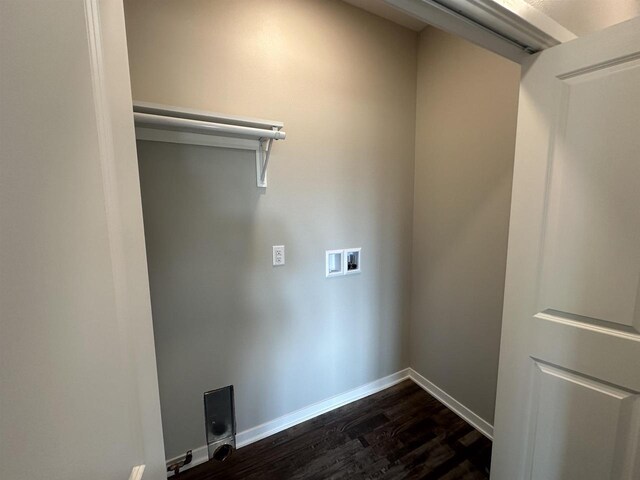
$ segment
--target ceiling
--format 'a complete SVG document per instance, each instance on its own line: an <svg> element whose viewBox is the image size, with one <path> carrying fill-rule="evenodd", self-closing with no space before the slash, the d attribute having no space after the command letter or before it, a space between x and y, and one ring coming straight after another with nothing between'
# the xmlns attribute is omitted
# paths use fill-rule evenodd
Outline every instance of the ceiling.
<svg viewBox="0 0 640 480"><path fill-rule="evenodd" d="M553 19L578 36L582 36L622 22L640 15L640 0L524 0Z"/></svg>
<svg viewBox="0 0 640 480"><path fill-rule="evenodd" d="M537 9L567 29L579 36L594 32L640 15L640 0L515 0L515 3L525 2ZM426 27L425 23L388 5L382 0L342 0L350 4L392 21L415 31L419 31Z"/></svg>

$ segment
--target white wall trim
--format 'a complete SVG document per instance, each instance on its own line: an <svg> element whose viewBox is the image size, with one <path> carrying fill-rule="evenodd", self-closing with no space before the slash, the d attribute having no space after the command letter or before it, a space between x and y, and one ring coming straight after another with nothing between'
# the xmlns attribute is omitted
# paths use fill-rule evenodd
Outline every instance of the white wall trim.
<svg viewBox="0 0 640 480"><path fill-rule="evenodd" d="M132 190L129 181L131 171L137 172L133 117L123 114L122 106L130 102L131 96L122 2L111 2L104 0L83 0L89 55L92 88L101 174L115 308L115 318L122 346L116 354L120 355L122 366L132 366L129 373L131 404L127 413L133 421L129 422L129 437L139 445L135 454L138 458L136 463L144 463L133 468L132 473L154 477L165 470L163 463L164 452L151 313L139 184L136 177L136 189ZM122 199L131 204L126 210L122 208ZM139 216L133 215L131 205L138 209Z"/></svg>
<svg viewBox="0 0 640 480"><path fill-rule="evenodd" d="M494 16L505 19L504 12L500 12L500 7L515 16L511 20L511 25L520 30L525 35L535 38L539 41L547 44L547 48L551 46L576 39L577 37L573 32L524 0L470 0L473 2L482 6Z"/></svg>
<svg viewBox="0 0 640 480"><path fill-rule="evenodd" d="M518 63L522 63L528 55L522 48L475 22L460 15L432 0L382 0L386 3L430 25L463 38L469 41Z"/></svg>
<svg viewBox="0 0 640 480"><path fill-rule="evenodd" d="M526 52L531 53L577 38L573 33L543 13L522 0L382 0L387 4L423 22L459 36L516 62L520 63L528 56Z"/></svg>
<svg viewBox="0 0 640 480"><path fill-rule="evenodd" d="M323 414L391 387L405 380L410 379L424 390L442 403L488 438L493 440L493 426L411 368L406 368L395 373L351 390L334 396L262 424L239 433L236 437L237 448L241 448ZM183 471L208 461L207 445L192 450L192 462L180 471ZM181 459L183 455L166 460L168 465Z"/></svg>
<svg viewBox="0 0 640 480"><path fill-rule="evenodd" d="M551 47L576 38L576 35L536 8L530 5L524 0L437 0L448 8L458 12L468 18L506 38L511 39L536 51Z"/></svg>
<svg viewBox="0 0 640 480"><path fill-rule="evenodd" d="M440 388L411 368L409 368L409 378L431 395L450 409L468 423L474 427L489 439L493 441L493 427L490 423L483 419L468 408L456 400Z"/></svg>
<svg viewBox="0 0 640 480"><path fill-rule="evenodd" d="M133 351L130 322L131 316L127 279L127 261L123 243L124 227L120 211L120 197L117 184L117 177L109 93L107 86L108 81L105 72L105 68L99 0L83 0L85 14L86 28L89 51L90 67L97 134L99 159L101 171L104 203L112 279L114 291L115 314L122 345L127 345L119 352L122 366L134 364L138 361L131 355ZM137 425L130 424L129 439L143 434ZM138 387L133 369L130 374L131 385ZM139 397L135 391L132 395L132 404L139 402Z"/></svg>
<svg viewBox="0 0 640 480"><path fill-rule="evenodd" d="M340 407L388 388L409 378L409 369L405 369L398 372L374 381L352 390L329 398L306 407L263 424L241 432L237 436L237 444L238 448L248 445L264 438L333 410Z"/></svg>

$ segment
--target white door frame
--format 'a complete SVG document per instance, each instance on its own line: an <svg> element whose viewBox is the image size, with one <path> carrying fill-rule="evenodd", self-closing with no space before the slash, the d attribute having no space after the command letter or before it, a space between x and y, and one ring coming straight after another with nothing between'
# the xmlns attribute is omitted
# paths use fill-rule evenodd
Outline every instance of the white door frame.
<svg viewBox="0 0 640 480"><path fill-rule="evenodd" d="M133 418L138 418L140 423L136 426L143 444L143 457L141 463L145 468L134 467L132 474L142 475L143 470L147 478L165 478L166 472L159 395L148 276L134 125L133 118L128 57L125 31L123 3L107 0L84 0L87 34L89 41L93 92L99 139L100 162L103 174L103 190L105 199L117 317L132 368L133 383L137 386L136 398L139 408Z"/></svg>

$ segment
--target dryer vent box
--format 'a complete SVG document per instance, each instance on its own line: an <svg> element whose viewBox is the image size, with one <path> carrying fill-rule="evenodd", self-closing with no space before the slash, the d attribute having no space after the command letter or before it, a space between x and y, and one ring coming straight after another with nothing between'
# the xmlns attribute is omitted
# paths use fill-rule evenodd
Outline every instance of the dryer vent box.
<svg viewBox="0 0 640 480"><path fill-rule="evenodd" d="M204 398L206 433L209 460L215 459L221 461L226 459L236 447L236 429L234 399L234 394L233 385L206 392Z"/></svg>

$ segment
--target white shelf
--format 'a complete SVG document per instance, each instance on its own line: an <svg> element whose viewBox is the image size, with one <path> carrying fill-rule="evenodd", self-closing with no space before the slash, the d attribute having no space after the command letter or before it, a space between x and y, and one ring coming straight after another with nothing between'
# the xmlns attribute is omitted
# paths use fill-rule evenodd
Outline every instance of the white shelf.
<svg viewBox="0 0 640 480"><path fill-rule="evenodd" d="M273 128L280 129L284 128L284 122L248 117L243 117L180 107L170 106L147 102L133 101L133 108L134 112L158 115L186 119L199 120L208 122L250 127L261 129L272 130Z"/></svg>
<svg viewBox="0 0 640 480"><path fill-rule="evenodd" d="M287 134L281 129L285 126L282 122L245 117L234 116L179 107L134 101L133 106L137 140L142 140L201 145L252 150L256 152L256 165L257 187L267 187L267 168L274 140L284 140Z"/></svg>

